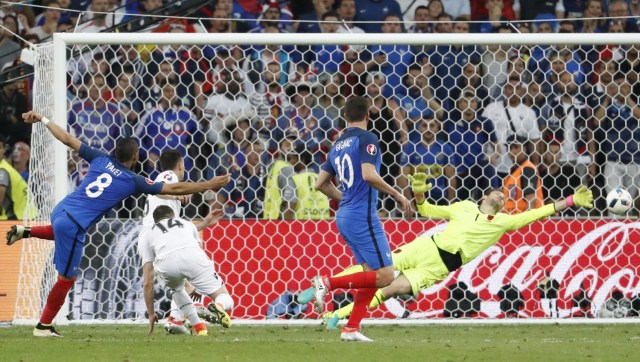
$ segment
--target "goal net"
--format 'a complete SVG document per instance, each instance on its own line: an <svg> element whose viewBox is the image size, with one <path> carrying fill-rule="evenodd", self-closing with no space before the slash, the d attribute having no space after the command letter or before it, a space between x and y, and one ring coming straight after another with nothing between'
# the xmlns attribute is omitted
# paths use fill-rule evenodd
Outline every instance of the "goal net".
<svg viewBox="0 0 640 362"><path fill-rule="evenodd" d="M233 181L224 190L193 195L182 213L186 219L202 219L212 208L223 208L226 219L202 232L203 244L236 302L232 318L249 321L286 319L318 319L310 306L296 304L297 294L310 287L310 279L317 274L334 274L355 263L331 219L338 206L322 198L312 186L331 145L346 126L341 110L346 98L358 94L370 98L369 127L379 137L383 178L412 197L406 177L415 172L428 172L434 186L427 199L442 206L457 200L479 200L488 187L504 188L514 213L570 195L581 183L593 189L596 206L592 211L570 210L505 235L498 243L442 281L412 296L393 298L371 312L372 319L427 320L467 317L483 320L507 317L558 319L639 315L638 278L640 228L636 208L626 215L613 217L606 209L605 195L619 186L637 196L640 134L638 104L640 63L638 34L340 34L187 34L178 29L168 34L56 34L52 45L37 48L34 107L92 146L110 153L120 137L135 137L142 149L135 171L154 179L160 171L158 155L175 148L185 157L186 178L194 182L230 172ZM119 321L145 318L140 263L135 247L146 200L140 195L124 201L88 232L81 269L63 314L73 321ZM55 202L79 185L88 166L78 155L65 151L42 126L35 125L29 194L39 209L39 223L46 223ZM15 321L36 319L56 273L51 267L52 242L32 239L25 241ZM421 235L431 235L444 229L446 222L401 214L392 199L382 195L378 210L393 250ZM327 302L331 311L353 298L339 290ZM157 310L166 312L169 305L164 288L157 286ZM534 174L518 167L530 160Z"/></svg>

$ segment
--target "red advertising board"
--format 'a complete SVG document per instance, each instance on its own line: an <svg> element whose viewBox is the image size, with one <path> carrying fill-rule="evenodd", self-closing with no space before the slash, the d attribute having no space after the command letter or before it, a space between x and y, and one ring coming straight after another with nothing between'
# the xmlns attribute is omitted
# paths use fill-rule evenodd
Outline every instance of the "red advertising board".
<svg viewBox="0 0 640 362"><path fill-rule="evenodd" d="M561 318L572 315L571 297L583 286L596 309L608 298L613 290L619 290L628 295L640 293L638 270L640 263L640 222L601 220L545 220L507 234L496 244L480 256L451 275L443 282L423 291L415 302L407 305L393 300L372 312L373 317L399 318L407 310L411 311L411 318L441 317L448 293L447 286L459 281L466 283L471 291L478 294L482 300L481 317L500 317L498 291L505 283L511 283L522 292L526 305L521 311L521 317L546 317L548 312L540 301L536 285L547 275L559 282L558 313ZM265 318L267 304L288 289L294 292L310 287L309 281L314 275L337 273L354 262L332 221L225 221L204 232L205 247L212 255L219 273L223 276L237 303L232 315L236 318L261 319ZM447 225L443 222L398 220L383 223L393 249L412 240L418 235L436 233ZM316 317L312 311L307 317Z"/></svg>

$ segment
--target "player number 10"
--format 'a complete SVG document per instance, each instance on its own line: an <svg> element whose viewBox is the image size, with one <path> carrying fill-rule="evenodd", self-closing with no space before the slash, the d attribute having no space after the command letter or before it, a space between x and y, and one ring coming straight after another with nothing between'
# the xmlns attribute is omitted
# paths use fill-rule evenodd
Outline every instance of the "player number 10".
<svg viewBox="0 0 640 362"><path fill-rule="evenodd" d="M353 165L350 157L347 153L346 155L336 157L335 162L337 169L339 179L342 183L344 188L349 188L353 185L354 179ZM345 173L348 178L349 179L345 178ZM347 173L344 172L347 171Z"/></svg>

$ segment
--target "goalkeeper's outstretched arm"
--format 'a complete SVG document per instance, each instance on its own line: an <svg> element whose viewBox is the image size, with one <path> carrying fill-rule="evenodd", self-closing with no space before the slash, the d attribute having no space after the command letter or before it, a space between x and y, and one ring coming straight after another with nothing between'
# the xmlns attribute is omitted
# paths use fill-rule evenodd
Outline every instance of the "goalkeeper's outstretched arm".
<svg viewBox="0 0 640 362"><path fill-rule="evenodd" d="M520 228L533 222L552 215L558 212L562 212L568 208L575 207L583 207L589 209L593 207L593 198L592 191L585 186L580 186L573 195L571 195L566 198L544 206L537 209L527 211L516 215L512 215L509 225L507 226L508 230L515 230Z"/></svg>
<svg viewBox="0 0 640 362"><path fill-rule="evenodd" d="M27 123L34 124L32 123L42 122L46 126L53 136L64 144L68 147L74 150L79 151L81 146L81 141L76 138L65 130L53 122L52 122L42 115L34 111L30 111L22 114L23 120Z"/></svg>

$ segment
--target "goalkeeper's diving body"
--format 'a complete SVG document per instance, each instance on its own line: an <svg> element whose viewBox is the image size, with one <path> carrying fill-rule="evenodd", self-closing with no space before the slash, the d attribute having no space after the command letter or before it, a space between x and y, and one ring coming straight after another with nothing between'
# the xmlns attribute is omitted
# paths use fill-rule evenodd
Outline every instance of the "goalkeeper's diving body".
<svg viewBox="0 0 640 362"><path fill-rule="evenodd" d="M512 231L571 207L593 208L593 193L582 185L572 196L514 216L500 212L504 208L505 197L501 189L488 189L479 204L469 201L460 201L447 206L432 205L425 200L425 194L432 186L427 181L428 177L424 172L409 176L419 213L423 217L450 220L445 230L432 236L421 236L393 251L392 256L394 269L399 273L390 285L378 290L371 302L369 308L378 306L391 297L409 294L416 295L419 291L445 279L447 275L480 255L484 250L497 243L506 232ZM324 313L323 318L329 329L336 328L338 321L349 316L353 307L353 303L335 311ZM314 288L309 288L301 293L298 299L298 303L306 303L314 299ZM343 270L338 276L362 271L362 266L356 265Z"/></svg>

